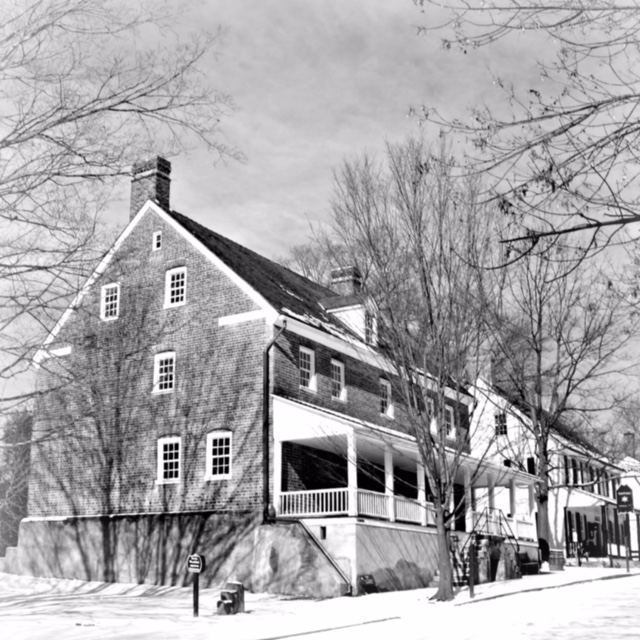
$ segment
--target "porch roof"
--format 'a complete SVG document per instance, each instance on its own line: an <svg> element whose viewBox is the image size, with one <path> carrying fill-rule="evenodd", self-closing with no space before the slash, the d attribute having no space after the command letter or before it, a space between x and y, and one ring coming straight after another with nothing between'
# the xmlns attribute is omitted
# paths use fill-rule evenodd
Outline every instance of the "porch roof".
<svg viewBox="0 0 640 640"><path fill-rule="evenodd" d="M384 449L391 449L394 454L394 466L413 471L421 460L416 438L409 434L308 403L279 396L273 396L273 421L274 439L283 442L291 442L346 455L348 434L352 432L356 435L358 456L376 464L384 464ZM449 448L451 459L458 454L460 462L455 481L463 483L470 478L472 486L485 487L492 483L496 486L507 486L512 480L518 485L530 486L537 482L537 477L514 468L509 468L487 459L482 459Z"/></svg>

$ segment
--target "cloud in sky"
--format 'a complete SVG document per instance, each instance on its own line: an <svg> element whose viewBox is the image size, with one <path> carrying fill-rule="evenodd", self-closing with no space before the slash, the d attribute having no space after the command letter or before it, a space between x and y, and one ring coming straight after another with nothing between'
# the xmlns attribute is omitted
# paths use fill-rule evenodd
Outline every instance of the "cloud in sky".
<svg viewBox="0 0 640 640"><path fill-rule="evenodd" d="M221 58L209 68L215 87L234 96L240 110L222 122L226 140L239 148L247 157L247 163L213 164L213 157L197 152L173 159L172 206L211 228L267 256L281 255L292 245L304 242L310 234L309 223L327 217L333 169L346 157L365 151L380 152L386 140L397 141L416 129L416 121L407 115L410 105L436 104L451 113L483 99L492 84L487 69L490 52L474 52L471 57L442 51L438 32L419 37L416 27L426 20L410 0L324 0L316 2L295 0L203 0L185 20L185 28L214 30L219 24L228 29ZM514 64L526 58L515 54Z"/></svg>

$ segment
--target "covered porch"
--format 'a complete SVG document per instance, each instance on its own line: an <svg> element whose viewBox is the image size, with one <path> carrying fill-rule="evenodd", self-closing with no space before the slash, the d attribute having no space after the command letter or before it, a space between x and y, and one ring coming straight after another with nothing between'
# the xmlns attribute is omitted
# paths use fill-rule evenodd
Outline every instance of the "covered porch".
<svg viewBox="0 0 640 640"><path fill-rule="evenodd" d="M296 401L274 396L273 411L274 423L274 505L277 518L319 518L347 516L430 527L435 527L435 511L431 501L429 487L414 438L401 432L358 420ZM501 536L530 541L537 540L534 518L533 486L536 478L517 470L462 454L461 463L456 471L450 509L454 515L451 528L456 531ZM531 510L528 517L516 513L516 490L523 487L529 489ZM511 510L506 514L495 506L494 491L495 487L508 487ZM487 507L476 511L475 490L482 488L488 497Z"/></svg>

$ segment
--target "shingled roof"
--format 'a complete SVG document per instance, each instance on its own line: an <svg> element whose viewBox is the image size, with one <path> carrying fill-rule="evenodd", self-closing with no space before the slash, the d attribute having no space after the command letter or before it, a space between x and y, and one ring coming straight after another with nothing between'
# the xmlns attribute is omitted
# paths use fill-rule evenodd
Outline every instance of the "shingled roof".
<svg viewBox="0 0 640 640"><path fill-rule="evenodd" d="M328 312L321 303L333 298L339 300L340 296L333 291L214 232L184 215L172 210L169 214L186 230L201 242L239 276L268 301L278 312L309 323L318 328L332 334L339 333L354 338L358 338L349 328Z"/></svg>

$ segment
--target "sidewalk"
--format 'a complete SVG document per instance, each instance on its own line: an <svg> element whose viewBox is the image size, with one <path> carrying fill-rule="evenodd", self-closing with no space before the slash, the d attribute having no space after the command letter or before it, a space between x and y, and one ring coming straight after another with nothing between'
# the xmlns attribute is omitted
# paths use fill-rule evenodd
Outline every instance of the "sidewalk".
<svg viewBox="0 0 640 640"><path fill-rule="evenodd" d="M436 603L429 600L436 589L381 593L352 598L346 597L320 601L292 599L264 594L246 594L246 613L233 616L213 616L219 589L202 589L200 596L200 618L192 617L192 588L94 583L78 581L40 579L0 574L0 628L11 631L10 637L27 639L55 637L86 640L106 637L141 638L168 638L179 637L183 640L200 640L215 635L236 640L269 640L330 630L344 629L377 623L393 625L401 621L422 619L426 611L432 623L446 626L448 620L464 612L454 613L454 608L509 596L514 598L523 593L564 587L585 582L640 576L640 568L632 568L628 575L625 568L569 567L564 571L525 577L518 580L477 585L474 599L470 599L468 587L461 588L453 602ZM508 606L523 606L521 600Z"/></svg>

